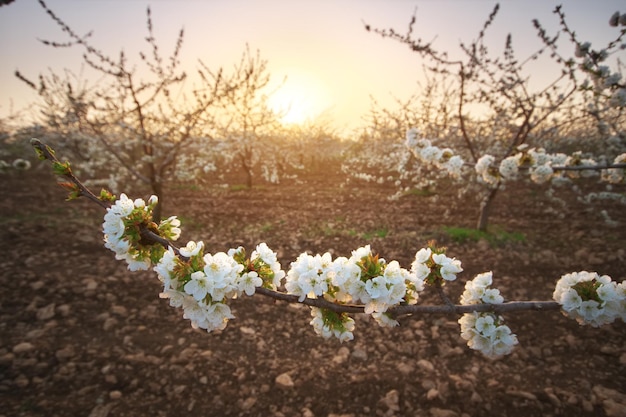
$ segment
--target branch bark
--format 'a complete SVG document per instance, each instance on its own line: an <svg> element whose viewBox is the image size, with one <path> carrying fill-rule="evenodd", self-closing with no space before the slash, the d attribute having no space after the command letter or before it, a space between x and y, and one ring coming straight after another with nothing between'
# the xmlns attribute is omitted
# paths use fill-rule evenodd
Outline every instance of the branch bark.
<svg viewBox="0 0 626 417"><path fill-rule="evenodd" d="M395 318L406 316L425 314L438 314L459 315L474 312L491 312L499 314L507 312L530 311L554 311L558 310L562 307L555 301L513 301L500 304L484 304L462 305L451 304L439 305L401 305L391 308L386 312ZM360 305L348 305L335 303L322 298L306 298L300 303L299 296L271 290L264 288L257 288L256 293L278 300L293 303L298 303L312 307L324 308L339 313L364 313L364 306Z"/></svg>

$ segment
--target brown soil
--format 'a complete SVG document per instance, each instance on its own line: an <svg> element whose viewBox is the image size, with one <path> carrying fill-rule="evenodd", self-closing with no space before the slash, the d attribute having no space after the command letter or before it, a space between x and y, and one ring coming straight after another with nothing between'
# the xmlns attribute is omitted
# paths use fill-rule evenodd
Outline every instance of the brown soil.
<svg viewBox="0 0 626 417"><path fill-rule="evenodd" d="M343 344L314 335L307 308L257 296L234 301L231 306L236 317L223 332L211 334L193 330L182 314L157 297L161 286L153 272L131 273L102 246L100 228L103 212L85 200L68 203L46 167L4 177L0 183L0 253L0 416L392 416L626 416L626 325L621 321L599 329L583 327L556 312L511 314L505 318L521 342L512 355L493 362L468 348L459 335L457 317L444 315L404 318L396 329L383 329L364 317L356 318L355 340ZM448 254L462 260L465 271L447 289L454 298L462 291L464 281L483 271L494 271L494 283L507 299L550 300L555 281L564 273L592 269L620 281L626 277L626 215L623 206L604 206L621 227L608 227L594 211L571 200L561 217L548 213L554 206L537 187L509 189L498 196L491 223L504 231L524 233L525 241L510 240L490 245L486 240L457 243L441 230L445 226L473 226L479 206L470 198L462 200L447 192L432 196L408 196L390 203L385 188L365 183L341 187L341 177L329 169L322 175L303 175L300 182L236 191L218 187L173 189L166 211L183 219L183 242L203 239L209 251L222 251L242 245L251 250L263 240L277 252L285 269L303 251L341 255L368 243L383 257L408 267L416 251L432 239L448 247ZM426 293L422 303L439 303L434 294Z"/></svg>

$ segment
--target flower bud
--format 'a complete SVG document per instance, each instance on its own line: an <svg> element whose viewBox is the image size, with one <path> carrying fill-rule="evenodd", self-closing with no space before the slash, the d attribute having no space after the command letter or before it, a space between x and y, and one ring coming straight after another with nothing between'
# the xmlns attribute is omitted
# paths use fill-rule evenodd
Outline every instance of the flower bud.
<svg viewBox="0 0 626 417"><path fill-rule="evenodd" d="M134 206L137 208L144 208L145 206L145 201L143 199L139 198L134 200Z"/></svg>
<svg viewBox="0 0 626 417"><path fill-rule="evenodd" d="M619 12L615 12L610 18L609 21L609 25L613 27L617 27L620 20L620 14Z"/></svg>

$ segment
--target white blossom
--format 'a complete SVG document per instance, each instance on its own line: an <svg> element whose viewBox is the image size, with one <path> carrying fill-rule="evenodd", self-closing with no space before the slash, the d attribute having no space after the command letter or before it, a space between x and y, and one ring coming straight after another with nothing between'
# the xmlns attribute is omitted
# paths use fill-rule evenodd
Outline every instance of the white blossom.
<svg viewBox="0 0 626 417"><path fill-rule="evenodd" d="M626 297L623 290L624 281L619 285L607 276L601 276L594 272L581 271L563 275L559 280L553 293L553 299L561 305L564 314L576 320L581 324L588 324L595 327L611 323L617 318L625 319Z"/></svg>

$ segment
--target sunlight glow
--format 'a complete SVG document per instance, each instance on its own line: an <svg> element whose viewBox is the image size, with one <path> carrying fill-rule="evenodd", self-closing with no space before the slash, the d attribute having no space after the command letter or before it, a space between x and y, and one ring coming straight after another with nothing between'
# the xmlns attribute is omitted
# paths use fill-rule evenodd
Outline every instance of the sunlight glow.
<svg viewBox="0 0 626 417"><path fill-rule="evenodd" d="M285 125L294 124L303 124L308 121L312 121L333 105L329 90L326 86L319 78L312 74L298 69L290 68L284 71L287 76L285 83L268 99L269 107L280 115L280 119Z"/></svg>

